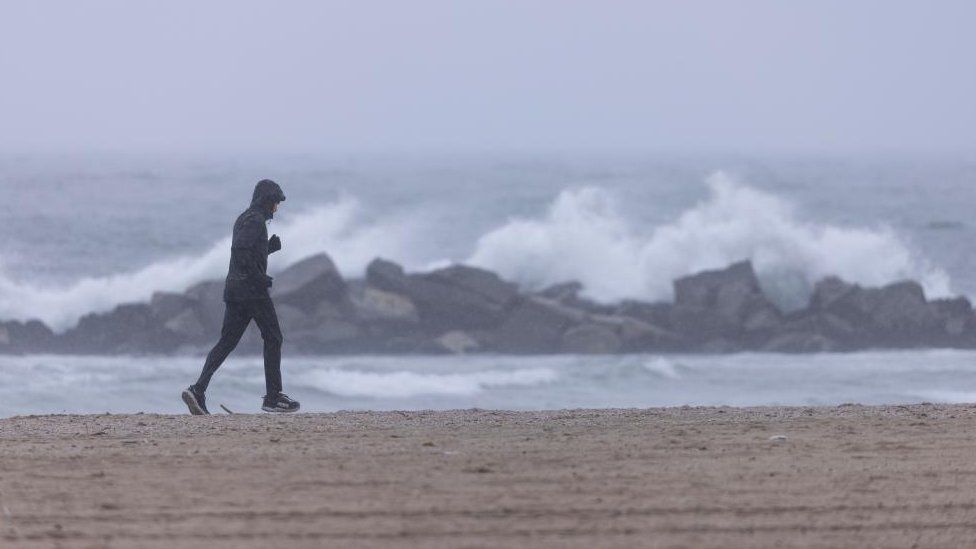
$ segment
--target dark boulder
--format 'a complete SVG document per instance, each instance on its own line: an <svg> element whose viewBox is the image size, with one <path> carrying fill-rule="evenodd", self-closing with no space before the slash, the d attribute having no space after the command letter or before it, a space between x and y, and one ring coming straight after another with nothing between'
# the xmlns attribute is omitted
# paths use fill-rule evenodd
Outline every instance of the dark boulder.
<svg viewBox="0 0 976 549"><path fill-rule="evenodd" d="M658 327L667 328L671 327L673 309L674 305L670 303L657 302L652 303L634 300L625 300L616 307L613 314L620 316L636 319Z"/></svg>
<svg viewBox="0 0 976 549"><path fill-rule="evenodd" d="M165 322L189 310L194 309L199 301L185 294L169 292L154 292L150 300L149 307L154 317L161 322Z"/></svg>
<svg viewBox="0 0 976 549"><path fill-rule="evenodd" d="M464 266L455 266L430 273L408 275L406 295L416 306L423 324L431 331L438 332L453 329L469 330L494 328L502 322L507 311L518 295L515 285L502 280L495 274L481 269Z"/></svg>
<svg viewBox="0 0 976 549"><path fill-rule="evenodd" d="M212 338L219 329L218 324L222 319L223 311L223 301L206 304L186 293L180 294L169 292L155 292L152 297L149 304L150 311L156 322L160 324L180 341L189 346L200 345ZM213 316L212 320L204 321L209 316ZM218 283L213 285L215 290ZM213 300L218 296L214 295Z"/></svg>
<svg viewBox="0 0 976 549"><path fill-rule="evenodd" d="M587 318L584 312L564 306L554 301L538 297L526 297L518 303L493 335L491 343L493 349L501 352L534 354L557 352L561 350L563 336L569 328L582 322Z"/></svg>
<svg viewBox="0 0 976 549"><path fill-rule="evenodd" d="M589 312L595 314L613 314L617 305L600 303L580 296L584 286L579 281L571 281L554 285L537 292L534 295L555 301L567 306Z"/></svg>
<svg viewBox="0 0 976 549"><path fill-rule="evenodd" d="M859 287L854 284L848 283L837 277L831 276L817 282L811 295L808 309L812 311L832 311L841 316L851 316L850 312L858 311L866 308L849 297L854 296Z"/></svg>
<svg viewBox="0 0 976 549"><path fill-rule="evenodd" d="M0 353L6 354L35 353L51 352L56 350L56 336L50 328L38 320L31 320L26 322L12 321L0 322Z"/></svg>
<svg viewBox="0 0 976 549"><path fill-rule="evenodd" d="M710 354L724 354L741 352L746 350L741 341L725 337L714 337L700 344L695 348L695 352Z"/></svg>
<svg viewBox="0 0 976 549"><path fill-rule="evenodd" d="M562 335L561 348L562 352L578 354L610 354L620 352L623 347L623 343L616 329L612 325L588 322L570 328Z"/></svg>
<svg viewBox="0 0 976 549"><path fill-rule="evenodd" d="M297 262L275 276L271 294L276 303L291 305L310 313L316 310L322 302L328 301L346 309L351 312L347 284L328 255L318 254Z"/></svg>
<svg viewBox="0 0 976 549"><path fill-rule="evenodd" d="M877 290L868 291L877 295L876 305L871 312L871 318L881 339L895 346L899 346L900 342L910 342L914 344L923 344L942 337L944 328L935 312L928 304L921 286L912 280L889 285Z"/></svg>
<svg viewBox="0 0 976 549"><path fill-rule="evenodd" d="M314 324L313 317L301 309L292 305L286 304L280 304L275 306L280 328L286 339L293 333L312 328L316 325Z"/></svg>
<svg viewBox="0 0 976 549"><path fill-rule="evenodd" d="M306 328L290 331L284 334L285 346L289 351L304 353L322 353L326 354L354 352L371 350L373 348L362 340L363 333L362 329L354 323L344 319L324 319Z"/></svg>
<svg viewBox="0 0 976 549"><path fill-rule="evenodd" d="M689 350L690 346L687 340L676 333L662 327L630 317L617 317L619 324L618 333L622 346L621 350L625 352L669 352Z"/></svg>
<svg viewBox="0 0 976 549"><path fill-rule="evenodd" d="M707 271L679 279L674 282L675 304L671 310L670 327L683 336L700 342L721 340L740 341L747 346L755 346L765 339L782 322L783 314L762 292L757 278L750 262L739 262L723 270Z"/></svg>
<svg viewBox="0 0 976 549"><path fill-rule="evenodd" d="M722 270L705 271L674 280L675 306L697 307L711 310L733 321L739 321L754 296L761 294L757 278L750 262L745 261L734 264Z"/></svg>
<svg viewBox="0 0 976 549"><path fill-rule="evenodd" d="M829 351L851 350L864 347L857 327L847 320L831 313L822 311L801 311L789 316L778 328L774 329L768 341L763 344L762 349L772 351L797 352L792 349L802 345L798 342L806 340L813 342L829 341ZM808 346L817 346L812 343Z"/></svg>
<svg viewBox="0 0 976 549"><path fill-rule="evenodd" d="M210 335L200 320L200 317L194 309L187 309L165 321L163 327L182 341L188 343L199 343L207 339Z"/></svg>
<svg viewBox="0 0 976 549"><path fill-rule="evenodd" d="M668 324L674 332L679 334L693 345L697 345L712 339L733 336L737 337L741 331L741 325L731 323L727 320L719 317L709 310L699 307L676 306L672 308Z"/></svg>
<svg viewBox="0 0 976 549"><path fill-rule="evenodd" d="M368 285L378 289L390 292L404 294L407 290L407 282L406 275L402 266L393 262L380 258L376 258L367 266L366 273L366 281Z"/></svg>
<svg viewBox="0 0 976 549"><path fill-rule="evenodd" d="M352 302L355 309L354 316L345 320L353 320L360 329L360 342L363 351L388 352L392 340L400 342L393 346L404 352L412 352L420 342L428 341L429 335L424 333L420 326L420 320L417 308L409 298L403 295L367 286L353 288L351 295Z"/></svg>
<svg viewBox="0 0 976 549"><path fill-rule="evenodd" d="M941 325L941 329L945 336L945 344L954 346L971 347L976 346L976 316L969 300L965 296L952 299L941 299L933 300L928 304Z"/></svg>
<svg viewBox="0 0 976 549"><path fill-rule="evenodd" d="M210 280L201 282L192 286L185 291L184 295L193 301L197 318L203 327L205 339L214 338L219 334L223 321L225 310L225 304L223 300L224 281Z"/></svg>
<svg viewBox="0 0 976 549"><path fill-rule="evenodd" d="M848 337L849 347L860 348L874 346L897 347L910 347L932 344L947 339L947 322L952 315L953 306L947 306L944 310L945 314L940 314L940 306L933 307L926 299L922 288L918 283L911 281L898 282L879 288L863 288L858 285L846 283L835 277L830 277L818 283L811 298L809 312L816 314L826 313L847 322L855 332Z"/></svg>
<svg viewBox="0 0 976 549"><path fill-rule="evenodd" d="M434 271L425 276L430 280L442 282L481 296L490 302L502 305L507 305L518 296L517 286L513 283L502 280L497 274L484 269L462 265L455 265Z"/></svg>
<svg viewBox="0 0 976 549"><path fill-rule="evenodd" d="M416 306L407 296L368 286L352 293L352 302L355 308L355 317L361 323L387 326L393 328L400 326L416 326L419 322L419 314Z"/></svg>
<svg viewBox="0 0 976 549"><path fill-rule="evenodd" d="M327 301L323 301L316 310L309 312L290 303L275 304L275 306L283 337L283 351L290 353L318 353L329 354L341 352L367 351L360 340L363 332L355 323L352 317L342 314ZM242 344L242 351L250 353L260 353L264 345L259 331L252 322Z"/></svg>
<svg viewBox="0 0 976 549"><path fill-rule="evenodd" d="M148 304L123 304L104 314L90 314L81 318L77 326L65 333L62 337L65 346L70 352L89 353L164 353L174 351L182 342L181 338L163 327L157 320Z"/></svg>

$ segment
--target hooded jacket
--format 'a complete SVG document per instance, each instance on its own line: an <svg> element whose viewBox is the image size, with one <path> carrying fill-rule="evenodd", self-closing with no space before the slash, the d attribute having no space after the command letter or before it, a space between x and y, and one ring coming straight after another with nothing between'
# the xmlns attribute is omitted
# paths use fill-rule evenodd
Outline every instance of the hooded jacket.
<svg viewBox="0 0 976 549"><path fill-rule="evenodd" d="M250 207L237 218L233 230L231 255L228 274L225 282L224 301L237 301L259 299L270 299L269 290L272 284L272 277L267 275L267 258L270 252L266 223L273 217L272 204L285 201L285 197L279 185L272 181L266 179L257 183L254 190Z"/></svg>

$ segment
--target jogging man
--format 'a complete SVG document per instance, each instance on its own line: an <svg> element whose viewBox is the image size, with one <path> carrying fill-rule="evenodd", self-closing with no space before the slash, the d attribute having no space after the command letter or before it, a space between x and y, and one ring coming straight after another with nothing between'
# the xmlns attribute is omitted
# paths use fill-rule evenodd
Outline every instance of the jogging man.
<svg viewBox="0 0 976 549"><path fill-rule="evenodd" d="M296 412L301 405L281 392L282 388L280 365L282 335L275 310L269 293L273 278L266 274L268 255L282 249L278 235L268 238L266 225L285 198L280 186L273 181L266 179L258 182L254 190L250 207L237 218L233 230L231 257L223 295L226 307L220 338L208 355L199 379L182 393L182 398L193 415L209 414L205 400L205 393L212 376L239 342L252 318L259 328L264 342L264 363L266 387L262 410L269 412Z"/></svg>

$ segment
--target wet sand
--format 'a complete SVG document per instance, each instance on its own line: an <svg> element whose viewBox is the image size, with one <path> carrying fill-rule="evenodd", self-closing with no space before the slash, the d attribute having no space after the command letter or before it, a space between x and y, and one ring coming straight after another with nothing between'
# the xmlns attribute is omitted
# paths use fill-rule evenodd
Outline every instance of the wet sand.
<svg viewBox="0 0 976 549"><path fill-rule="evenodd" d="M468 411L209 416L114 415L18 417L0 420L0 547L22 548L323 547L623 547L975 547L976 539L976 405L846 406L831 408L698 408L532 412Z"/></svg>

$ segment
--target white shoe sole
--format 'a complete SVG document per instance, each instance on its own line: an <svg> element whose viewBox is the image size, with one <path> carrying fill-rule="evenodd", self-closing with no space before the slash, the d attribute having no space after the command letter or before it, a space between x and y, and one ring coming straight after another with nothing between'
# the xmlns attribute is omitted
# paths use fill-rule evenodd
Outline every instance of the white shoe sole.
<svg viewBox="0 0 976 549"><path fill-rule="evenodd" d="M191 415L207 415L207 411L206 413L199 404L192 392L188 390L184 390L182 393L182 399L188 407Z"/></svg>
<svg viewBox="0 0 976 549"><path fill-rule="evenodd" d="M262 410L266 412L273 413L293 413L299 411L300 405L294 409L285 409L275 408L267 406L262 406Z"/></svg>

